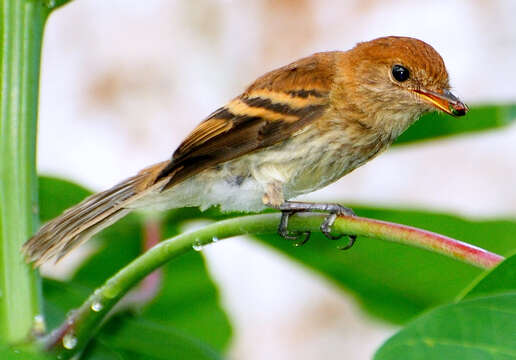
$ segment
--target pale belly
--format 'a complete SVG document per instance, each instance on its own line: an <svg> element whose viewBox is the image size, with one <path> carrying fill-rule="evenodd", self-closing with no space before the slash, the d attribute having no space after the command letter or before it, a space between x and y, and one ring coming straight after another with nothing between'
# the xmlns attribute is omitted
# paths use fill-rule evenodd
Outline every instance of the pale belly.
<svg viewBox="0 0 516 360"><path fill-rule="evenodd" d="M335 181L362 164L375 155L385 146L372 147L370 151L364 153L363 148L351 145L347 139L338 138L338 133L322 135L313 130L301 133L287 141L222 164L216 167L208 169L178 184L165 192L152 194L135 203L133 207L175 208L193 206L203 209L219 205L222 211L258 211L266 208L262 200L268 184L275 182L281 184L284 200L288 200L300 195L317 190Z"/></svg>

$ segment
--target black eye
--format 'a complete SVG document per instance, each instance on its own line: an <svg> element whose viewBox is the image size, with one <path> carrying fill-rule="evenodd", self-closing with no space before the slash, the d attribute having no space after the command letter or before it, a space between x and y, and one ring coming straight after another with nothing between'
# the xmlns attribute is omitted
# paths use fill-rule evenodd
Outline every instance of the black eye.
<svg viewBox="0 0 516 360"><path fill-rule="evenodd" d="M400 82L406 81L409 77L409 70L406 68L400 65L394 65L392 68L392 74L395 79Z"/></svg>

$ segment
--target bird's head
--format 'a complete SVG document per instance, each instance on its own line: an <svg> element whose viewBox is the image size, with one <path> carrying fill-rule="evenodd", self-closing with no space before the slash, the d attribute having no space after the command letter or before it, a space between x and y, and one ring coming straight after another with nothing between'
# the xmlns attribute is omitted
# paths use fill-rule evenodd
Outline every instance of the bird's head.
<svg viewBox="0 0 516 360"><path fill-rule="evenodd" d="M468 107L451 93L448 75L445 65L440 55L429 45L422 41L413 38L403 37L383 37L371 41L360 43L343 57L338 76L346 89L353 89L352 94L346 94L346 99L350 101L364 113L372 113L381 115L375 117L377 122L387 118L398 118L403 114L406 119L407 125L422 114L437 109L454 116L461 116L466 114Z"/></svg>

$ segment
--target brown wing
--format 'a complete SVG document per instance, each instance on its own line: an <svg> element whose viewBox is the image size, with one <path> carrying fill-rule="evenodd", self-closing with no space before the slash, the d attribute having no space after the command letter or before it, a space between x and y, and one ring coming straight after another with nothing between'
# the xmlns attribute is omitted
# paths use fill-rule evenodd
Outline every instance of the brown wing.
<svg viewBox="0 0 516 360"><path fill-rule="evenodd" d="M161 172L155 182L165 177L171 177L164 190L207 168L274 144L286 139L322 115L328 109L330 88L334 78L334 58L337 53L329 52L327 53L318 53L268 73L256 80L244 93L213 113L196 128L183 142L175 152L170 162Z"/></svg>

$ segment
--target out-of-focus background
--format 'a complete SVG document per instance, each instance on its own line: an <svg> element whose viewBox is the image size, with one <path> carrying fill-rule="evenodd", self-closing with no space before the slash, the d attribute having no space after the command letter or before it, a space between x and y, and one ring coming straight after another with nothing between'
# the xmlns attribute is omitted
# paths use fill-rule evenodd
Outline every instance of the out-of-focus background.
<svg viewBox="0 0 516 360"><path fill-rule="evenodd" d="M168 158L186 134L208 114L242 91L245 86L262 73L317 51L350 49L356 42L386 35L402 35L420 38L435 47L445 60L455 92L469 104L516 102L516 29L513 25L516 1L432 1L422 2L394 0L344 1L316 0L193 0L146 0L75 0L51 16L46 31L42 63L38 157L39 172L74 180L95 190L107 188L148 165ZM329 359L333 358L368 359L379 345L397 329L370 318L361 312L352 297L345 297L331 284L276 253L243 239L232 239L209 247L204 251L212 273L222 289L222 297L236 330L230 352L234 359ZM312 200L341 199L346 202L431 209L474 217L516 215L516 160L516 126L502 130L393 149L333 185L309 196ZM58 270L46 267L48 273L59 274ZM455 121L450 117L442 116L439 121Z"/></svg>

